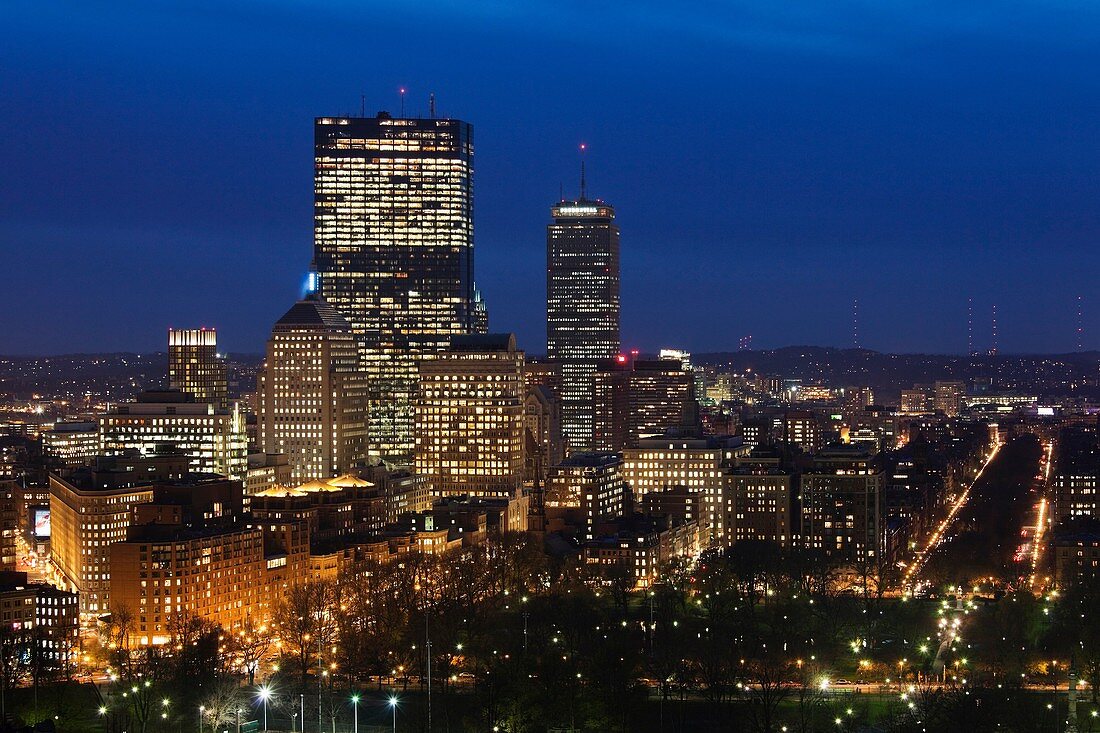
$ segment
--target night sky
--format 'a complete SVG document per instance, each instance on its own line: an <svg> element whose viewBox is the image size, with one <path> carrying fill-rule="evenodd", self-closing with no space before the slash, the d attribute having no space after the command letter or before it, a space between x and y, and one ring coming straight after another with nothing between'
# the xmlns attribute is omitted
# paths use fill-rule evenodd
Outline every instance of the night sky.
<svg viewBox="0 0 1100 733"><path fill-rule="evenodd" d="M427 93L435 91L440 112L475 125L476 277L489 305L491 330L513 330L530 353L544 352L545 228L560 185L576 193L579 142L588 143L589 191L615 204L622 233L624 347L730 350L748 333L754 348L793 344L852 345L852 299L860 300L860 344L879 350L965 352L967 297L974 298L976 347L989 347L989 306L997 303L1001 352L1075 350L1078 294L1084 297L1084 347L1100 348L1100 72L1100 5L1084 2L738 2L409 1L387 2L301 0L121 3L5 0L0 11L0 229L7 295L0 311L0 354L164 350L168 326L218 326L222 348L259 353L272 324L298 296L312 249L312 118L358 111L364 93L368 112L398 109L398 87L408 86L407 113L427 112Z"/></svg>

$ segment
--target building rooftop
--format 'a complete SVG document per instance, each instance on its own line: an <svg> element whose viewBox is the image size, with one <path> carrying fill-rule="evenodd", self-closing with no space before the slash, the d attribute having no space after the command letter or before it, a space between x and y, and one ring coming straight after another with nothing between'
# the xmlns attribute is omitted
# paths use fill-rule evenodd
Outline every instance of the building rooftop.
<svg viewBox="0 0 1100 733"><path fill-rule="evenodd" d="M178 389L159 389L157 390L147 390L139 394L136 399L138 403L161 404L194 403L194 396Z"/></svg>
<svg viewBox="0 0 1100 733"><path fill-rule="evenodd" d="M342 331L350 331L351 327L345 319L326 301L319 296L314 294L294 304L275 324L275 330L291 330L306 327L322 327L333 330Z"/></svg>
<svg viewBox="0 0 1100 733"><path fill-rule="evenodd" d="M621 461L619 454L608 452L577 452L572 454L561 462L559 465L565 467L601 467L619 464Z"/></svg>
<svg viewBox="0 0 1100 733"><path fill-rule="evenodd" d="M450 342L450 351L476 352L481 351L516 351L516 342L514 334L508 333L493 333L491 334L466 334L452 336Z"/></svg>

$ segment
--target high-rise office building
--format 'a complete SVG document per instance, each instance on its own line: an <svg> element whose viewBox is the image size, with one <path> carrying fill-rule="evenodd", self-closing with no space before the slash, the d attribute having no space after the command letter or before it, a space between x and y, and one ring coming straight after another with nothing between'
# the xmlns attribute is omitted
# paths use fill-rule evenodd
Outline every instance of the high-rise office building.
<svg viewBox="0 0 1100 733"><path fill-rule="evenodd" d="M597 532L596 527L601 522L621 516L629 497L629 490L620 474L621 458L615 453L575 452L550 470L545 496L546 506L555 509L571 508L580 510L580 518L585 530L585 539L593 539Z"/></svg>
<svg viewBox="0 0 1100 733"><path fill-rule="evenodd" d="M807 410L792 410L785 413L783 417L784 429L787 443L793 446L797 446L805 452L810 453L816 452L821 446L821 431L817 417L814 412Z"/></svg>
<svg viewBox="0 0 1100 733"><path fill-rule="evenodd" d="M524 401L526 394L523 375L524 353L517 349L513 334L476 334L452 338L450 347L435 358L420 362L420 391L416 412L416 471L430 479L437 494L447 496L464 494L485 496L510 497L515 496L523 482L525 432Z"/></svg>
<svg viewBox="0 0 1100 733"><path fill-rule="evenodd" d="M704 493L719 484L723 467L733 460L733 453L728 446L720 440L695 438L671 438L650 438L641 440L637 447L627 448L622 451L622 475L627 484L631 487L635 498L640 499L651 493L665 491L672 488L684 487L693 493Z"/></svg>
<svg viewBox="0 0 1100 733"><path fill-rule="evenodd" d="M863 561L878 557L884 548L882 492L884 477L882 469L876 465L871 455L857 446L837 446L823 449L816 455L812 469L801 476L800 490L801 514L801 541L806 548L817 550L830 557L851 561Z"/></svg>
<svg viewBox="0 0 1100 733"><path fill-rule="evenodd" d="M487 305L482 296L481 291L475 288L474 295L472 323L471 332L479 334L487 334L489 327L489 319Z"/></svg>
<svg viewBox="0 0 1100 733"><path fill-rule="evenodd" d="M605 202L587 199L583 173L579 199L560 202L551 209L554 222L547 229L547 356L560 365L560 393L562 425L570 450L592 450L594 446L594 377L598 364L616 356L620 346L620 235L613 207Z"/></svg>
<svg viewBox="0 0 1100 733"><path fill-rule="evenodd" d="M782 547L788 547L792 541L791 509L795 478L790 471L780 465L779 455L763 452L739 461L739 465L725 472L715 488L707 493L706 502L711 544L717 547L729 547L741 541L763 541L775 543Z"/></svg>
<svg viewBox="0 0 1100 733"><path fill-rule="evenodd" d="M187 455L193 472L220 474L232 479L244 480L247 470L247 443L244 416L235 402L229 410L223 410L208 402L195 402L191 395L175 390L147 391L139 395L135 402L113 404L106 413L98 416L101 452L105 455L119 455L135 450L145 457L174 451Z"/></svg>
<svg viewBox="0 0 1100 733"><path fill-rule="evenodd" d="M52 529L50 563L64 581L65 588L79 592L80 613L100 615L110 611L110 545L125 539L134 506L153 500L152 484L169 476L182 476L186 471L187 458L175 456L147 462L142 459L103 459L94 467L50 476L50 508Z"/></svg>
<svg viewBox="0 0 1100 733"><path fill-rule="evenodd" d="M684 371L677 362L666 360L615 360L605 362L597 367L593 377L593 441L598 451L618 451L638 445L642 438L661 435L670 430L680 430L687 433L696 432L698 422L698 411L694 396L692 373Z"/></svg>
<svg viewBox="0 0 1100 733"><path fill-rule="evenodd" d="M53 429L42 433L41 439L44 453L67 465L76 466L90 462L99 452L100 437L98 423L94 421L80 421L76 422L59 422L54 425Z"/></svg>
<svg viewBox="0 0 1100 733"><path fill-rule="evenodd" d="M550 468L559 463L564 457L564 442L561 436L560 409L556 393L546 385L528 385L526 389L525 408L526 441L525 452L525 480L543 485Z"/></svg>
<svg viewBox="0 0 1100 733"><path fill-rule="evenodd" d="M325 117L315 120L315 229L314 262L321 295L348 321L359 342L362 366L370 378L369 450L372 455L401 460L411 459L414 445L413 431L418 361L445 348L451 335L470 333L477 326L473 274L473 150L471 125L455 119L395 119L381 112L375 117Z"/></svg>
<svg viewBox="0 0 1100 733"><path fill-rule="evenodd" d="M228 386L226 364L217 353L216 329L170 329L168 350L169 366L169 387L194 396L196 402L208 402L223 410L228 409Z"/></svg>
<svg viewBox="0 0 1100 733"><path fill-rule="evenodd" d="M261 449L268 454L287 454L292 482L300 484L316 478L329 478L348 471L367 459L367 377L361 370L357 343L350 324L329 304L314 294L294 305L275 324L267 344L265 365L258 378L257 389L259 401L258 438Z"/></svg>
<svg viewBox="0 0 1100 733"><path fill-rule="evenodd" d="M78 595L41 582L28 582L27 572L11 571L0 576L0 649L9 654L25 654L42 670L69 670L80 645L79 626Z"/></svg>
<svg viewBox="0 0 1100 733"><path fill-rule="evenodd" d="M963 405L963 399L966 395L966 383L958 380L937 380L934 385L934 405L937 412L941 412L948 417L954 417L958 415Z"/></svg>

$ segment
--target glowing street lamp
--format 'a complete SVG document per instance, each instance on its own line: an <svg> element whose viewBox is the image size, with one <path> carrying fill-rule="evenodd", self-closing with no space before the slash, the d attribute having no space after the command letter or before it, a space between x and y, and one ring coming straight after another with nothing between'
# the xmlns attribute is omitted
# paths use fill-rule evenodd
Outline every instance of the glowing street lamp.
<svg viewBox="0 0 1100 733"><path fill-rule="evenodd" d="M391 696L389 699L389 704L393 711L393 733L396 733L396 717L398 700L396 696Z"/></svg>
<svg viewBox="0 0 1100 733"><path fill-rule="evenodd" d="M266 732L268 729L268 719L267 715L268 705L268 701L272 694L271 688L266 685L261 685L258 690L258 696L263 703L264 717L264 724L263 728Z"/></svg>
<svg viewBox="0 0 1100 733"><path fill-rule="evenodd" d="M204 705L199 705L199 733L202 733L202 719L206 709Z"/></svg>
<svg viewBox="0 0 1100 733"><path fill-rule="evenodd" d="M358 705L360 698L358 694L353 694L351 700L353 705L354 717L354 724L353 733L358 733Z"/></svg>

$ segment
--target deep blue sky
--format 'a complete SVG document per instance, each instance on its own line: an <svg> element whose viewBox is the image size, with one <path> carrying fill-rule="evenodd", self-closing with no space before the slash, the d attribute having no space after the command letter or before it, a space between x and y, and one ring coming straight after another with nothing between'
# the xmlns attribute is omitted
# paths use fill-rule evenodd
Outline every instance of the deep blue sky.
<svg viewBox="0 0 1100 733"><path fill-rule="evenodd" d="M575 191L578 141L589 143L589 189L617 206L622 233L624 345L649 349L676 345L699 351L736 348L739 336L752 333L754 348L799 343L851 345L851 299L859 298L861 344L884 350L958 352L966 349L966 298L975 299L977 347L988 347L990 304L998 303L1001 351L1069 351L1075 346L1076 295L1085 296L1085 347L1100 348L1100 73L1100 6L1087 2L825 2L821 0L674 2L269 0L126 3L7 0L0 8L0 233L8 292L0 312L0 354L163 349L167 326L216 325L225 350L260 351L271 324L297 296L312 248L312 117L358 110L361 92L370 112L397 106L397 87L409 87L407 111L425 111L432 90L441 112L473 122L476 142L476 268L494 330L513 330L532 353L544 351L544 228L561 182Z"/></svg>

